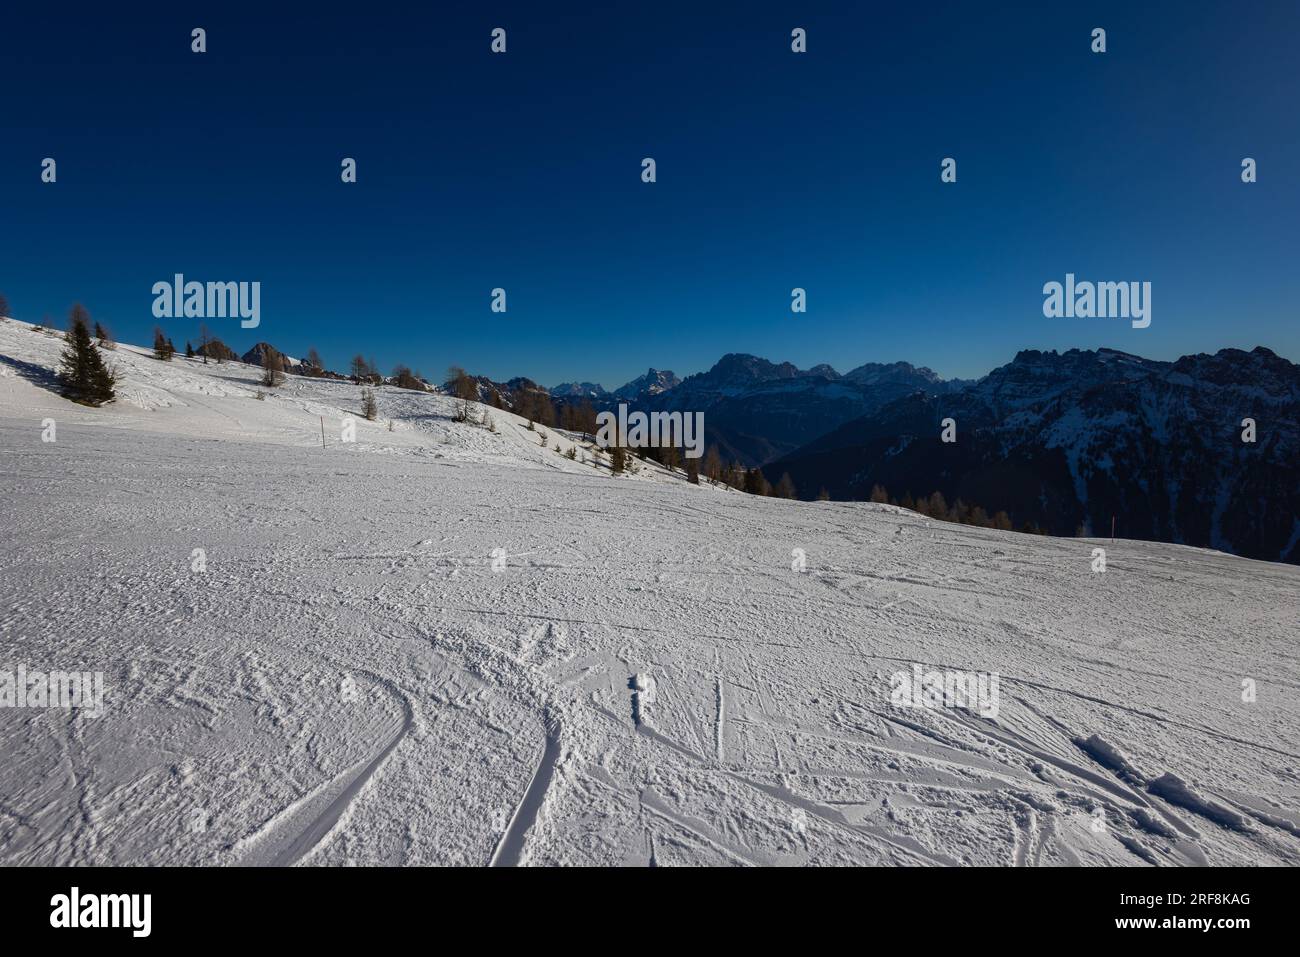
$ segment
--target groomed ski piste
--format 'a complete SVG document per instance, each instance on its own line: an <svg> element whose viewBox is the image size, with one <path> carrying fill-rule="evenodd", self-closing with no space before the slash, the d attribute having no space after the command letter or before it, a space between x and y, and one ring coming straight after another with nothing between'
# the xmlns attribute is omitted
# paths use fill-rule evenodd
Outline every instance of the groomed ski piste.
<svg viewBox="0 0 1300 957"><path fill-rule="evenodd" d="M772 500L689 482L650 463L618 477L582 438L542 427L547 445L512 413L475 406L496 425L455 422L452 397L378 386L379 419L361 419L358 385L290 375L278 389L258 385L262 370L238 362L160 361L127 343L104 355L121 376L117 401L96 410L60 398L53 380L63 338L14 320L0 323L0 671L103 673L103 713L83 707L0 707L0 863L8 865L1184 865L1295 864L1300 857L1300 657L1297 652L1300 569L1181 546L1122 540L1058 539L946 524L889 505ZM996 708L893 695L897 674L996 675ZM341 441L345 417L355 422L355 442Z"/></svg>

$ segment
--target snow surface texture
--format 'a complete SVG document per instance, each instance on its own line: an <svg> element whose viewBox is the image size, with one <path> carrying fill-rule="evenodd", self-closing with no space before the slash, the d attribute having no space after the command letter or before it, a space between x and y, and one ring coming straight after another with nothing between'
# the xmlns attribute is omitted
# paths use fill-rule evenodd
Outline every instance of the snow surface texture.
<svg viewBox="0 0 1300 957"><path fill-rule="evenodd" d="M106 711L0 708L0 864L720 864L1292 864L1300 861L1300 748L1295 645L1300 569L1167 544L1053 539L943 524L891 506L764 499L690 484L651 465L617 478L582 443L548 429L546 449L516 416L492 410L498 431L452 421L451 398L379 387L380 422L358 421L356 443L339 442L341 418L361 408L357 386L291 376L281 389L262 389L252 366L157 360L124 344L108 358L124 375L118 402L98 410L71 405L48 388L63 340L14 321L0 324L0 669L103 671ZM913 666L1000 675L997 715L890 703L890 676ZM1092 572L1092 548L1107 548L1107 572ZM41 442L44 418L57 420L57 441Z"/></svg>

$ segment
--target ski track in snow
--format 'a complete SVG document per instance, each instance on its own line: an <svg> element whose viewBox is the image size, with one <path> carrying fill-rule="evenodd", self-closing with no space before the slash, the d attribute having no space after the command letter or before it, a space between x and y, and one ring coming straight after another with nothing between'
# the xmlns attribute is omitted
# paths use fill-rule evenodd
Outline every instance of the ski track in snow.
<svg viewBox="0 0 1300 957"><path fill-rule="evenodd" d="M1300 863L1300 707L1295 698L1297 569L1171 545L1107 540L1108 573L1090 572L1092 540L1050 539L940 524L887 505L769 501L687 482L650 464L615 479L577 437L546 427L547 447L514 415L489 409L498 431L454 421L449 398L379 387L380 421L357 420L357 442L339 442L341 419L360 410L352 384L295 377L259 401L256 370L238 363L158 362L127 344L108 357L124 373L120 401L97 411L71 405L45 388L62 341L14 321L0 324L0 669L104 671L105 714L0 708L0 864L208 864L723 865L814 864L1179 865ZM999 714L892 704L889 677L913 665L999 674ZM57 442L40 441L44 418L57 420ZM807 570L790 571L791 549L805 549ZM585 464L553 452L583 444ZM206 571L191 570L195 548L205 549ZM1244 680L1255 681L1257 700L1242 701Z"/></svg>
<svg viewBox="0 0 1300 957"><path fill-rule="evenodd" d="M560 754L560 737L558 732L547 734L543 757L491 861L492 866L499 867L518 866L523 855L525 838L540 812Z"/></svg>

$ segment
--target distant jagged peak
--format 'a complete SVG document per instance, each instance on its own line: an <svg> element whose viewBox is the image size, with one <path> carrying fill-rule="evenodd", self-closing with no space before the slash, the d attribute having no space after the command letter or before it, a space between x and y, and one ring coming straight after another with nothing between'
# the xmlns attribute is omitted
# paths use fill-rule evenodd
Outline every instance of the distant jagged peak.
<svg viewBox="0 0 1300 957"><path fill-rule="evenodd" d="M589 382L565 382L553 387L549 391L552 396L559 398L578 398L582 397L595 398L600 398L609 394L600 384Z"/></svg>
<svg viewBox="0 0 1300 957"><path fill-rule="evenodd" d="M807 375L826 379L830 381L836 381L843 377L832 366L826 363L820 363L807 370Z"/></svg>
<svg viewBox="0 0 1300 957"><path fill-rule="evenodd" d="M645 374L634 379L614 391L613 396L620 398L633 398L644 394L655 395L677 387L682 381L671 370L660 370L650 367Z"/></svg>
<svg viewBox="0 0 1300 957"><path fill-rule="evenodd" d="M703 375L716 379L761 381L780 378L793 378L800 375L800 370L790 362L775 363L760 357L743 353L728 353L718 360L710 370Z"/></svg>
<svg viewBox="0 0 1300 957"><path fill-rule="evenodd" d="M918 367L903 360L890 363L869 362L859 366L844 375L844 380L864 384L872 384L889 381L902 381L906 379L914 379L920 382L936 384L944 380L928 367Z"/></svg>

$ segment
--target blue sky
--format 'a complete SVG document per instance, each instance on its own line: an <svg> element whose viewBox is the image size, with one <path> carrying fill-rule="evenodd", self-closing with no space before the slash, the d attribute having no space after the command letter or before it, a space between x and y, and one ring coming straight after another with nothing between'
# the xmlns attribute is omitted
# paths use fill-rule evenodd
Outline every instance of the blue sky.
<svg viewBox="0 0 1300 957"><path fill-rule="evenodd" d="M476 4L460 12L370 4L287 16L264 4L9 6L3 21L6 81L0 91L0 287L20 319L64 318L78 300L126 341L149 341L153 283L172 277L262 282L262 327L246 332L232 319L207 323L240 352L262 337L294 355L314 346L338 369L357 351L439 376L451 362L499 379L524 374L548 385L581 378L614 387L653 366L690 374L732 351L846 370L867 361L911 360L947 376L978 377L1024 348L1114 347L1156 358L1260 344L1299 361L1300 72L1294 52L1300 8L1293 4L926 4L911 12L864 4ZM1043 318L1041 285L1071 271L1083 279L1152 282L1152 326L1140 331L1119 320ZM196 322L163 322L178 345L195 334ZM809 53L790 53L792 27L807 28ZM208 53L189 52L193 26L208 29ZM358 183L340 183L342 157L358 159ZM808 313L789 312L793 286L808 290ZM1242 157L1258 160L1259 183L1240 182ZM1108 53L1090 53L1090 30L1107 28ZM940 160L957 158L958 183L940 183ZM43 157L58 160L58 183L38 181ZM489 32L508 30L508 53L492 56ZM509 312L490 313L490 290L507 289ZM658 183L640 182L642 157L657 159Z"/></svg>

